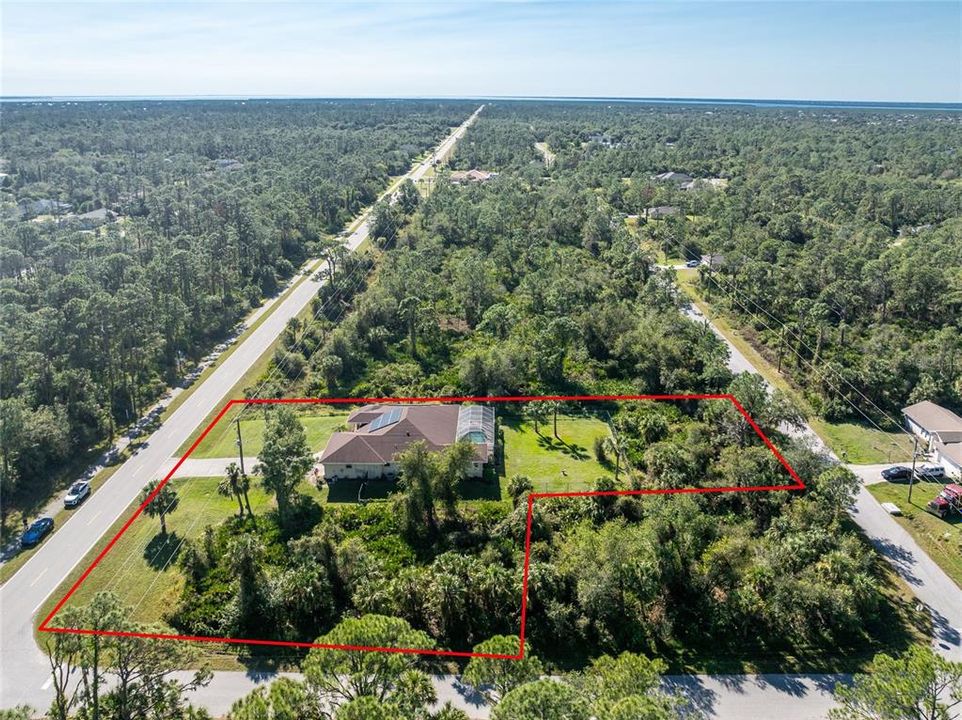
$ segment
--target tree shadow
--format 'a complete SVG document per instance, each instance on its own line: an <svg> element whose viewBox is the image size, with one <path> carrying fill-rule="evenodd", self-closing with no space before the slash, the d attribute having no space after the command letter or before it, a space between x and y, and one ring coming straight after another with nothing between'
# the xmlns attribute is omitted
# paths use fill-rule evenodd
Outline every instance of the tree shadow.
<svg viewBox="0 0 962 720"><path fill-rule="evenodd" d="M463 481L459 484L457 491L459 498L466 501L477 500L492 500L497 501L502 499L502 495L500 483L496 479L492 481L486 473L484 478L470 478Z"/></svg>
<svg viewBox="0 0 962 720"><path fill-rule="evenodd" d="M560 452L570 457L575 460L583 461L589 459L589 454L586 448L575 443L569 443L562 439L551 436L540 434L537 439L537 444L543 449L550 452Z"/></svg>
<svg viewBox="0 0 962 720"><path fill-rule="evenodd" d="M184 540L175 531L165 534L159 532L149 541L143 552L143 558L153 570L162 571L173 564L179 556Z"/></svg>
<svg viewBox="0 0 962 720"><path fill-rule="evenodd" d="M364 501L385 499L398 488L395 480L376 479L367 480L343 479L327 483L328 487L327 503L356 504Z"/></svg>

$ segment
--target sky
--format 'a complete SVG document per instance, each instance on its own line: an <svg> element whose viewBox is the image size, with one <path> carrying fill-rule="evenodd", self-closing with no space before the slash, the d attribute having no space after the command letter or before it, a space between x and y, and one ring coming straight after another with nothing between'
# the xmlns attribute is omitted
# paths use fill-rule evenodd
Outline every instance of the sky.
<svg viewBox="0 0 962 720"><path fill-rule="evenodd" d="M962 102L962 2L839 1L817 2L712 0L707 2L462 2L458 1L366 3L196 2L0 2L0 95L140 96L427 97L562 96L780 99L909 102Z"/></svg>

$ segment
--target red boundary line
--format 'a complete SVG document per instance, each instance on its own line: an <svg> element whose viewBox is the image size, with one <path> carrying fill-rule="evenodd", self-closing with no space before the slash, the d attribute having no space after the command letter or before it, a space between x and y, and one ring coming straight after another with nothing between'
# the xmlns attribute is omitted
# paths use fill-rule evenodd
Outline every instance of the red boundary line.
<svg viewBox="0 0 962 720"><path fill-rule="evenodd" d="M453 657L479 657L493 659L519 660L524 657L524 649L533 509L535 500L545 498L756 492L803 490L807 487L794 469L751 417L733 394L643 394L639 395L564 395L476 397L339 398L231 399L226 404L169 472L126 522L37 628L41 632L255 645L300 648L315 648ZM306 642L252 639L56 627L50 626L50 622L184 462L230 409L236 405L281 404L340 404L458 402L601 401L647 401L729 400L793 479L794 484L761 486L595 491L530 493L528 497L520 617L519 652L514 655L430 649L343 645Z"/></svg>

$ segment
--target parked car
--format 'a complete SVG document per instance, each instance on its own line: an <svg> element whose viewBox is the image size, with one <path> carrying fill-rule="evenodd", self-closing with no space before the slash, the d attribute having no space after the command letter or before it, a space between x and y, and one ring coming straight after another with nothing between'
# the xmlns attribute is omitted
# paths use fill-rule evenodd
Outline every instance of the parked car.
<svg viewBox="0 0 962 720"><path fill-rule="evenodd" d="M91 491L90 481L78 481L72 485L64 499L64 507L71 508L75 507L88 497Z"/></svg>
<svg viewBox="0 0 962 720"><path fill-rule="evenodd" d="M928 481L937 481L943 479L945 476L945 469L940 465L936 465L924 465L916 468L916 476L919 480Z"/></svg>
<svg viewBox="0 0 962 720"><path fill-rule="evenodd" d="M107 466L111 466L117 463L120 459L120 455L118 451L112 448L106 455L104 461Z"/></svg>
<svg viewBox="0 0 962 720"><path fill-rule="evenodd" d="M692 260L688 260L685 264L686 268L694 268L698 266L699 264L699 260L693 259Z"/></svg>
<svg viewBox="0 0 962 720"><path fill-rule="evenodd" d="M884 480L891 482L906 482L911 478L912 472L909 467L901 466L892 466L881 471L881 475Z"/></svg>
<svg viewBox="0 0 962 720"><path fill-rule="evenodd" d="M940 494L931 500L926 506L927 511L941 518L944 518L953 512L962 514L962 485L956 484L949 484L944 487Z"/></svg>
<svg viewBox="0 0 962 720"><path fill-rule="evenodd" d="M42 517L32 523L26 531L21 535L21 547L26 548L33 547L39 544L45 536L51 532L54 526L54 522L52 518L48 517Z"/></svg>

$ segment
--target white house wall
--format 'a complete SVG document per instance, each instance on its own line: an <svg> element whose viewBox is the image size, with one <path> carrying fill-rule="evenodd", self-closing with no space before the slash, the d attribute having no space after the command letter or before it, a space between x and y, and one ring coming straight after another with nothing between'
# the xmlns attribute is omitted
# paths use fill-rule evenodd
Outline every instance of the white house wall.
<svg viewBox="0 0 962 720"><path fill-rule="evenodd" d="M942 454L940 451L936 450L935 457L935 461L945 469L947 474L956 478L962 477L962 468L958 465L950 458Z"/></svg>
<svg viewBox="0 0 962 720"><path fill-rule="evenodd" d="M391 478L397 475L398 469L395 463L384 464L380 463L355 463L351 464L339 463L324 463L324 475L326 479L372 479ZM473 462L468 470L468 476L472 478L480 478L483 474L483 464L479 462Z"/></svg>

